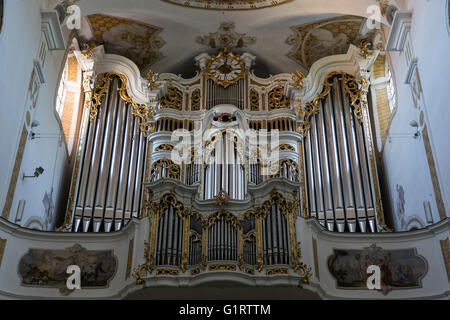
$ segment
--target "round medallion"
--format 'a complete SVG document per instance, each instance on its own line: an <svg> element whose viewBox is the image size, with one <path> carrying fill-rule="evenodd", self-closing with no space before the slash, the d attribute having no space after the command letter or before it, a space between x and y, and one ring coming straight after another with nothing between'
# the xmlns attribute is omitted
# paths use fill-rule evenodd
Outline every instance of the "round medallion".
<svg viewBox="0 0 450 320"><path fill-rule="evenodd" d="M233 54L232 52L225 48L218 55L214 56L208 64L206 70L209 78L217 84L227 88L230 86L235 84L244 77L246 69L245 64L241 61L239 57Z"/></svg>

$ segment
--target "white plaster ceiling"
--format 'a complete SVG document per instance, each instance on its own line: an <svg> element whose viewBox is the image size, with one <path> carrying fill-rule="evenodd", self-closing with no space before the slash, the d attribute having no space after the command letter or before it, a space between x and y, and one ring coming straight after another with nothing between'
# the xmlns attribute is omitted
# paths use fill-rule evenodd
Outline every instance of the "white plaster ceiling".
<svg viewBox="0 0 450 320"><path fill-rule="evenodd" d="M194 57L203 52L213 53L219 50L213 50L197 42L197 37L216 32L222 22L233 22L235 26L234 32L257 38L257 42L234 52L249 52L257 56L260 69L266 69L269 73L294 72L297 67L304 70L301 65L288 57L293 48L285 41L293 34L292 27L342 15L354 15L368 17L367 8L371 5L379 5L375 0L294 0L290 2L269 8L252 10L231 10L225 11L201 9L184 7L159 0L80 0L79 4L83 15L102 14L130 19L163 29L158 35L164 40L165 44L161 49L162 57L150 67L159 73L168 72L184 73L182 75L191 75L194 64ZM89 37L89 31L83 23L82 37Z"/></svg>

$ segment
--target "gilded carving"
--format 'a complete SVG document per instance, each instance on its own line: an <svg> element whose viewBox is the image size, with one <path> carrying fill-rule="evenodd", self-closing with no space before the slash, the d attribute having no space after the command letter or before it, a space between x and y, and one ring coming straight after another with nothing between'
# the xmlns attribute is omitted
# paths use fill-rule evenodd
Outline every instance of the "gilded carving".
<svg viewBox="0 0 450 320"><path fill-rule="evenodd" d="M168 94L162 98L160 102L161 108L175 109L176 110L182 111L183 103L183 93L177 88L173 86L169 86L168 90Z"/></svg>
<svg viewBox="0 0 450 320"><path fill-rule="evenodd" d="M181 172L180 166L167 159L164 159L157 161L153 164L151 172L150 181L153 181L156 177L159 172L160 172L160 168L166 168L164 169L168 171L169 176L176 180L180 180L180 170Z"/></svg>
<svg viewBox="0 0 450 320"><path fill-rule="evenodd" d="M154 130L153 125L149 124L149 120L153 120L153 109L151 106L141 105L137 103L129 96L127 88L127 82L125 76L121 74L113 72L100 74L97 77L96 86L94 90L92 98L90 115L91 121L95 120L98 115L98 109L101 105L105 96L107 93L111 84L115 77L119 77L121 84L118 90L121 99L132 106L133 111L132 114L140 119L141 132L146 136L150 135Z"/></svg>
<svg viewBox="0 0 450 320"><path fill-rule="evenodd" d="M155 151L172 151L174 150L174 146L173 145L165 144L161 144L163 145L158 146Z"/></svg>
<svg viewBox="0 0 450 320"><path fill-rule="evenodd" d="M250 107L251 111L260 111L260 97L258 92L256 89L252 88L250 91Z"/></svg>
<svg viewBox="0 0 450 320"><path fill-rule="evenodd" d="M271 111L281 109L290 108L290 100L284 93L284 86L278 86L269 92L269 97L268 95L269 103L269 110Z"/></svg>
<svg viewBox="0 0 450 320"><path fill-rule="evenodd" d="M228 264L214 264L209 266L209 271L237 271L237 267L236 265Z"/></svg>
<svg viewBox="0 0 450 320"><path fill-rule="evenodd" d="M200 89L195 89L191 96L191 110L194 111L200 111L201 109L201 93Z"/></svg>
<svg viewBox="0 0 450 320"><path fill-rule="evenodd" d="M268 269L266 270L266 274L267 276L276 275L289 275L289 269L287 268L275 268L273 269Z"/></svg>
<svg viewBox="0 0 450 320"><path fill-rule="evenodd" d="M179 275L179 271L178 270L170 269L159 269L157 270L156 271L156 275L159 276L177 276Z"/></svg>

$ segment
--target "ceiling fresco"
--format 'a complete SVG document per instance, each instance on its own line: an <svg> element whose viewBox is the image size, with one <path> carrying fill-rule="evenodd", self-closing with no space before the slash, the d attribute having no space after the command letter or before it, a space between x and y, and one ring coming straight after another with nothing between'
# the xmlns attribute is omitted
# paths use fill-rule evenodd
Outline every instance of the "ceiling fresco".
<svg viewBox="0 0 450 320"><path fill-rule="evenodd" d="M218 31L214 33L210 33L209 35L201 36L196 39L197 43L207 46L213 49L226 47L231 49L234 48L242 48L251 45L255 44L257 40L256 37L246 35L245 33L243 34L238 33L234 30L235 28L235 22L224 22L221 23Z"/></svg>
<svg viewBox="0 0 450 320"><path fill-rule="evenodd" d="M276 6L285 3L293 1L291 0L160 0L162 1L174 4L192 8L197 8L215 10L247 10L258 9Z"/></svg>
<svg viewBox="0 0 450 320"><path fill-rule="evenodd" d="M95 14L87 17L94 36L90 39L83 39L87 41L94 41L98 44L104 44L106 53L122 55L132 60L142 70L150 66L163 57L161 49L166 43L159 35L163 29L158 27L128 19L100 14Z"/></svg>
<svg viewBox="0 0 450 320"><path fill-rule="evenodd" d="M376 32L370 30L366 30L365 25L366 19L362 17L352 16L339 16L341 17L327 19L308 24L291 27L294 32L285 42L293 47L288 56L308 70L316 61L328 56L347 53L351 44L358 45L362 39L372 39Z"/></svg>

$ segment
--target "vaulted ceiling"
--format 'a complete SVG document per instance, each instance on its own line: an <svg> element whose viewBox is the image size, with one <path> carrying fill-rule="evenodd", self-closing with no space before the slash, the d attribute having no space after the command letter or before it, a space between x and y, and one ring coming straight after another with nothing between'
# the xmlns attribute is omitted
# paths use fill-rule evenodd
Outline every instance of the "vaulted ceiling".
<svg viewBox="0 0 450 320"><path fill-rule="evenodd" d="M307 73L312 64L319 59L329 55L345 53L350 44L358 44L361 40L374 38L374 32L367 30L365 22L369 5L378 5L377 0L277 0L126 0L78 0L84 17L80 37L87 42L94 41L98 44L104 44L107 52L125 56L134 61L144 74L150 68L160 73L169 72L181 74L185 77L194 76L196 71L194 57L203 52L214 53L225 46L238 53L249 52L258 57L254 72L261 76L285 72L292 72L298 69Z"/></svg>

